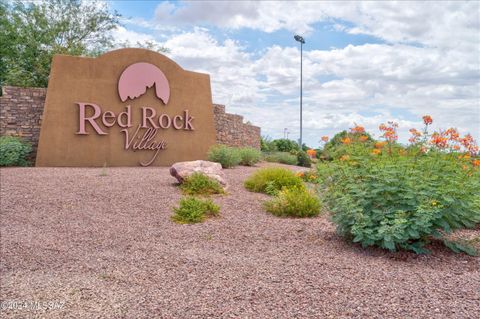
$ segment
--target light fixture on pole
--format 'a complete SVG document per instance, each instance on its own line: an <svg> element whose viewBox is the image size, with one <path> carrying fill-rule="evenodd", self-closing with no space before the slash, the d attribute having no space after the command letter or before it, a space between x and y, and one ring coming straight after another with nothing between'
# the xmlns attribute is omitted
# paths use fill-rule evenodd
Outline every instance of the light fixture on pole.
<svg viewBox="0 0 480 319"><path fill-rule="evenodd" d="M299 35L295 35L294 38L297 42L300 42L301 49L300 78L300 132L299 145L301 150L303 145L302 140L302 113L302 98L303 92L302 88L303 84L303 44L305 44L305 41L303 37Z"/></svg>

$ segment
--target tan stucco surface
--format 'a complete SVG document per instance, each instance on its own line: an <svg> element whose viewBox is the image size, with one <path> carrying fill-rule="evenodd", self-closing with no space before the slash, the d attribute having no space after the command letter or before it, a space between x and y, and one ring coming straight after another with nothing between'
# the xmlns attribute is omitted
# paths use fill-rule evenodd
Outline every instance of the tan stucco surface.
<svg viewBox="0 0 480 319"><path fill-rule="evenodd" d="M141 119L141 107L155 108L157 115L165 113L171 116L182 115L185 109L194 117L193 124L195 130L160 129L155 140L165 140L167 147L161 151L151 166L161 166L170 165L174 162L201 159L205 159L208 148L215 143L215 133L210 82L209 75L187 71L168 58L158 53L142 49L119 49L95 58L89 58L58 55L53 59L40 136L36 166L138 166L141 161L146 162L153 156L154 150L124 150L125 135L117 124L107 129L99 120L100 126L109 135L97 135L91 125L86 125L87 136L75 134L79 129L79 111L78 102L94 103L101 107L102 112L111 111L118 115L127 105L131 105L133 127L128 130L133 134ZM156 65L167 77L170 87L170 100L166 106L155 96L153 87L148 89L145 94L135 99L121 102L117 89L117 82L123 70L128 66L138 62L147 62Z"/></svg>

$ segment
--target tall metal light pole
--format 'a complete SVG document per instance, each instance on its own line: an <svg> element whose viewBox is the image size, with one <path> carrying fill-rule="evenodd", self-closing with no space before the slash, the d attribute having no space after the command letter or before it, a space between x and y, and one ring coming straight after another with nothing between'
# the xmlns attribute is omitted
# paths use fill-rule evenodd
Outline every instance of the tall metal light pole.
<svg viewBox="0 0 480 319"><path fill-rule="evenodd" d="M299 35L295 35L294 38L297 42L300 42L301 50L301 55L300 76L300 133L299 144L301 151L302 149L302 144L303 146L302 139L302 116L303 118L302 105L303 85L303 44L305 44L305 41L303 37Z"/></svg>

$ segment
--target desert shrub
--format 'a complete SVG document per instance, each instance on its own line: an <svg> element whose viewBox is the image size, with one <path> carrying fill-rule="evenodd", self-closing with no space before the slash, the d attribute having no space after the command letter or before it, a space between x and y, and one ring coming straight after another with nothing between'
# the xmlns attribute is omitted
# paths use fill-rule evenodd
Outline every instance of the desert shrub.
<svg viewBox="0 0 480 319"><path fill-rule="evenodd" d="M297 173L297 177L298 176L305 182L313 183L317 183L319 182L318 175L315 169L313 169L311 170Z"/></svg>
<svg viewBox="0 0 480 319"><path fill-rule="evenodd" d="M224 189L217 180L211 178L204 174L199 172L195 172L185 179L183 183L180 186L184 194L191 195L203 195L220 194L224 193Z"/></svg>
<svg viewBox="0 0 480 319"><path fill-rule="evenodd" d="M318 176L325 184L324 198L332 213L332 218L339 232L365 247L373 245L391 250L406 249L421 253L428 252L426 246L432 238L440 239L450 248L455 251L471 252L467 247L448 241L446 235L456 229L473 227L480 222L480 197L478 191L480 184L479 159L472 159L472 154L478 153L478 147L472 142L471 135L461 139L455 133L453 138L443 138L434 134L430 143L421 143L407 149L396 146L396 125L388 126L382 125L386 142L378 143L372 148L358 142L345 140L346 154L329 164L318 165ZM460 143L467 149L468 153L457 153L454 149L460 149ZM427 135L426 128L423 134ZM413 131L418 136L419 132Z"/></svg>
<svg viewBox="0 0 480 319"><path fill-rule="evenodd" d="M303 187L294 186L290 188L284 188L278 192L277 196L265 203L266 210L274 215L282 217L314 217L320 213L321 206L319 198L311 191Z"/></svg>
<svg viewBox="0 0 480 319"><path fill-rule="evenodd" d="M293 187L303 188L304 186L302 180L291 171L287 169L281 168L264 168L258 170L253 174L245 181L244 186L249 190L254 192L258 192L265 193L270 195L274 195L278 193L284 187L288 188Z"/></svg>
<svg viewBox="0 0 480 319"><path fill-rule="evenodd" d="M270 137L266 136L262 136L260 141L261 143L261 151L264 152L273 152L277 151L276 145L275 145L274 141L272 141Z"/></svg>
<svg viewBox="0 0 480 319"><path fill-rule="evenodd" d="M21 140L20 138L11 136L2 136L0 139L0 166L27 166L28 164L27 157L32 149L30 144Z"/></svg>
<svg viewBox="0 0 480 319"><path fill-rule="evenodd" d="M228 168L236 166L240 163L241 160L240 155L237 149L223 145L217 145L210 148L208 152L208 160L210 161L217 162L221 164L223 168Z"/></svg>
<svg viewBox="0 0 480 319"><path fill-rule="evenodd" d="M289 139L277 139L273 141L278 151L283 152L299 151L300 149L299 145L296 142Z"/></svg>
<svg viewBox="0 0 480 319"><path fill-rule="evenodd" d="M376 142L371 136L368 132L365 132L364 128L360 126L356 126L348 132L344 130L344 131L338 133L326 143L321 151L317 153L317 158L325 160L330 160L337 159L349 153L348 147L350 145L343 142L348 141L354 143L361 143L365 147L371 147Z"/></svg>
<svg viewBox="0 0 480 319"><path fill-rule="evenodd" d="M297 163L297 157L287 152L274 152L276 153L265 154L264 156L264 160L268 162L274 162L291 165L296 165Z"/></svg>
<svg viewBox="0 0 480 319"><path fill-rule="evenodd" d="M215 216L219 214L219 206L213 203L212 199L200 199L193 197L185 197L180 200L180 204L178 208L174 208L174 215L172 216L172 220L178 223L183 224L190 224L202 222L208 217Z"/></svg>
<svg viewBox="0 0 480 319"><path fill-rule="evenodd" d="M307 167L311 167L311 160L307 153L303 151L297 153L297 164L298 166Z"/></svg>
<svg viewBox="0 0 480 319"><path fill-rule="evenodd" d="M246 166L252 166L260 161L262 155L260 151L254 148L249 147L246 147L238 149L238 151L240 158L240 164Z"/></svg>

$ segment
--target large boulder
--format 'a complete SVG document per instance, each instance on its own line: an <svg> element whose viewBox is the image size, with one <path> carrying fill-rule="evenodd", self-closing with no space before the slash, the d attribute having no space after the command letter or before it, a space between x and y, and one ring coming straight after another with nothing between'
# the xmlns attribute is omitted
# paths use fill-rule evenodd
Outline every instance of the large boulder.
<svg viewBox="0 0 480 319"><path fill-rule="evenodd" d="M183 183L186 178L195 172L200 172L208 176L213 179L217 180L222 186L226 187L227 185L221 164L214 162L199 160L195 161L179 162L172 165L170 169L170 174L177 179L179 183Z"/></svg>

